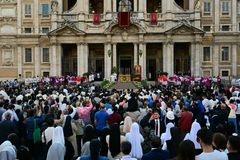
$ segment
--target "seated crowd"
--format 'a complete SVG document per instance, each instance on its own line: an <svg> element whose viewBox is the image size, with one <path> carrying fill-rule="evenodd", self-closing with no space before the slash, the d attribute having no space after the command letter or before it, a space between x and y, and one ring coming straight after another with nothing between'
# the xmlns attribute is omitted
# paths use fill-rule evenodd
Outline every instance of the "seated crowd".
<svg viewBox="0 0 240 160"><path fill-rule="evenodd" d="M130 159L134 160L138 159L147 160L240 160L240 138L238 135L239 131L240 109L240 100L231 98L233 94L237 92L238 88L233 87L229 88L224 88L222 84L213 85L209 87L198 85L174 87L176 86L151 86L134 91L130 90L119 91L115 90L107 90L93 85L89 86L66 84L58 85L21 84L12 86L4 85L0 89L0 160L90 160L103 160L112 159L125 160Z"/></svg>

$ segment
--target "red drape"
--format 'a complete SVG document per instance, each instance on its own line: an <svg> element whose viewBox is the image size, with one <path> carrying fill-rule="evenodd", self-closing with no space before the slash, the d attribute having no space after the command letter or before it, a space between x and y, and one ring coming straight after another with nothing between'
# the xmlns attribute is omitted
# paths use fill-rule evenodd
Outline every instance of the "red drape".
<svg viewBox="0 0 240 160"><path fill-rule="evenodd" d="M150 23L153 25L157 25L158 17L157 13L155 12L154 12L150 14Z"/></svg>
<svg viewBox="0 0 240 160"><path fill-rule="evenodd" d="M130 24L130 12L119 12L118 15L118 23L120 27L128 27Z"/></svg>
<svg viewBox="0 0 240 160"><path fill-rule="evenodd" d="M93 24L98 25L100 24L100 14L93 14Z"/></svg>

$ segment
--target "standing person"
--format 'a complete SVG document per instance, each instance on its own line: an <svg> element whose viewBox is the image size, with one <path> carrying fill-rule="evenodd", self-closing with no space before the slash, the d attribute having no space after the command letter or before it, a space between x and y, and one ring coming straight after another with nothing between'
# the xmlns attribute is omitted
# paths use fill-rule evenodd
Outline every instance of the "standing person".
<svg viewBox="0 0 240 160"><path fill-rule="evenodd" d="M143 154L141 143L144 141L143 137L140 133L139 126L136 122L134 122L131 127L131 131L130 132L126 134L126 140L130 142L132 146L131 153L129 154L133 157L138 158L136 159L141 159Z"/></svg>
<svg viewBox="0 0 240 160"><path fill-rule="evenodd" d="M234 103L234 101L232 98L229 103L230 111L228 118L228 122L233 123L235 128L235 133L238 133L237 122L236 112L237 108Z"/></svg>
<svg viewBox="0 0 240 160"><path fill-rule="evenodd" d="M16 160L17 156L16 158L16 152L13 146L10 141L6 140L8 141L3 142L0 146L0 159L3 160Z"/></svg>
<svg viewBox="0 0 240 160"><path fill-rule="evenodd" d="M179 120L179 127L182 132L186 133L190 131L192 122L193 115L192 112L189 112L187 107L184 107Z"/></svg>
<svg viewBox="0 0 240 160"><path fill-rule="evenodd" d="M240 137L238 136L230 136L227 143L227 148L229 153L228 154L228 159L231 160L239 160L240 158Z"/></svg>
<svg viewBox="0 0 240 160"><path fill-rule="evenodd" d="M66 151L65 146L65 142L64 135L62 127L56 127L55 129L54 127L53 134L52 143L48 151L47 156L47 160L64 160L65 153Z"/></svg>
<svg viewBox="0 0 240 160"><path fill-rule="evenodd" d="M102 103L100 106L100 110L95 113L95 119L94 117L95 121L94 119L95 126L99 136L100 136L100 134L101 130L107 127L107 120L109 115L108 114L105 109L104 105Z"/></svg>
<svg viewBox="0 0 240 160"><path fill-rule="evenodd" d="M125 141L121 143L121 149L123 156L120 158L116 160L136 160L138 159L134 158L130 155L131 149L131 143L127 141Z"/></svg>
<svg viewBox="0 0 240 160"><path fill-rule="evenodd" d="M11 113L7 112L8 113L5 113L3 117L3 121L0 122L0 144L4 142L8 137L9 134L14 133L18 134L18 129L16 125L15 126L14 122L11 121Z"/></svg>
<svg viewBox="0 0 240 160"><path fill-rule="evenodd" d="M92 141L91 139L90 146L90 156L82 156L77 159L79 160L108 160L108 158L103 156L100 156L101 144L101 142L97 139L93 139Z"/></svg>
<svg viewBox="0 0 240 160"><path fill-rule="evenodd" d="M219 151L213 149L212 144L213 133L208 129L202 128L204 129L200 129L197 134L197 140L200 144L203 150L203 152L195 158L197 159L195 160L228 160L227 154L223 152L219 152Z"/></svg>
<svg viewBox="0 0 240 160"><path fill-rule="evenodd" d="M214 133L213 136L213 141L212 146L213 144L214 148L221 152L223 152L227 153L227 149L226 151L227 145L227 140L225 135L221 133Z"/></svg>
<svg viewBox="0 0 240 160"><path fill-rule="evenodd" d="M132 121L131 117L127 116L126 116L124 120L123 126L122 124L120 127L120 131L122 135L126 135L126 133L130 132L131 127L133 122Z"/></svg>
<svg viewBox="0 0 240 160"><path fill-rule="evenodd" d="M150 121L151 132L153 136L154 135L160 137L161 133L164 133L165 131L165 126L163 122L163 121L160 120L160 116L158 111L156 109L153 113L153 114Z"/></svg>
<svg viewBox="0 0 240 160"><path fill-rule="evenodd" d="M195 147L193 142L189 140L184 140L186 141L182 141L179 146L178 153L176 160L195 160Z"/></svg>
<svg viewBox="0 0 240 160"><path fill-rule="evenodd" d="M153 137L151 141L152 150L149 152L143 155L142 160L168 160L169 156L169 155L168 151L165 151L160 148L161 144L161 141L159 137Z"/></svg>

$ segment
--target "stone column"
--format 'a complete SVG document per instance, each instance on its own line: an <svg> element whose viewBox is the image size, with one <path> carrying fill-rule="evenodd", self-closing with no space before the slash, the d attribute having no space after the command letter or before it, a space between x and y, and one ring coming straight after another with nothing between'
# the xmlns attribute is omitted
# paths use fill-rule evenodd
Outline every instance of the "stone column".
<svg viewBox="0 0 240 160"><path fill-rule="evenodd" d="M237 0L232 0L232 31L236 32L238 27L237 20L237 8L238 4L237 6Z"/></svg>
<svg viewBox="0 0 240 160"><path fill-rule="evenodd" d="M214 6L214 1L212 1L212 11L213 11L213 7L215 7L215 12L216 13L212 12L212 15L214 15L215 19L215 32L219 31L220 27L219 16L220 18L220 2L219 1L221 0L215 0L215 4Z"/></svg>
<svg viewBox="0 0 240 160"><path fill-rule="evenodd" d="M196 76L200 76L201 74L201 68L202 60L201 62L202 58L200 55L200 54L203 55L199 52L201 51L201 46L200 42L197 42L195 45L195 71L194 75Z"/></svg>
<svg viewBox="0 0 240 160"><path fill-rule="evenodd" d="M104 0L104 13L112 11L111 10L111 1L109 0Z"/></svg>
<svg viewBox="0 0 240 160"><path fill-rule="evenodd" d="M232 76L237 76L237 46L238 45L234 44L232 46Z"/></svg>
<svg viewBox="0 0 240 160"><path fill-rule="evenodd" d="M172 42L168 43L167 47L168 61L168 65L167 72L170 74L168 75L173 75L174 73L174 44L175 43Z"/></svg>
<svg viewBox="0 0 240 160"><path fill-rule="evenodd" d="M63 1L62 0L58 0L58 13L62 14L63 12Z"/></svg>
<svg viewBox="0 0 240 160"><path fill-rule="evenodd" d="M35 66L35 76L41 76L41 74L40 71L41 73L40 68L40 64L42 60L41 56L40 56L42 52L38 52L40 51L40 49L39 45L36 45L34 48L34 53L35 57L34 55L35 59L34 58Z"/></svg>
<svg viewBox="0 0 240 160"><path fill-rule="evenodd" d="M87 13L88 15L89 11L89 0L84 0L84 3L85 13Z"/></svg>
<svg viewBox="0 0 240 160"><path fill-rule="evenodd" d="M138 44L136 43L134 43L134 66L139 64L138 59Z"/></svg>
<svg viewBox="0 0 240 160"><path fill-rule="evenodd" d="M117 12L117 1L116 0L112 0L113 6L113 12Z"/></svg>
<svg viewBox="0 0 240 160"><path fill-rule="evenodd" d="M19 13L22 13L22 1L18 1L17 6L17 12L16 10L17 16L17 33L20 34L21 34L22 30L22 14Z"/></svg>
<svg viewBox="0 0 240 160"><path fill-rule="evenodd" d="M113 54L113 67L117 67L117 44L113 44L113 52L112 50Z"/></svg>
<svg viewBox="0 0 240 160"><path fill-rule="evenodd" d="M77 44L77 69L78 75L82 76L84 72L84 47L82 43L78 43L80 44Z"/></svg>
<svg viewBox="0 0 240 160"><path fill-rule="evenodd" d="M194 7L195 2L193 0L189 0L189 9L190 11L194 11L194 9L195 5Z"/></svg>
<svg viewBox="0 0 240 160"><path fill-rule="evenodd" d="M83 55L84 53L83 57L84 55L84 73L87 73L88 71L88 64L89 50L88 45L86 42L84 45L84 50Z"/></svg>
<svg viewBox="0 0 240 160"><path fill-rule="evenodd" d="M22 52L22 48L23 47L19 46L17 48L17 54L18 60L17 58L18 70L18 77L20 73L22 78L23 77L22 66L22 57L23 59Z"/></svg>
<svg viewBox="0 0 240 160"><path fill-rule="evenodd" d="M61 44L58 44L57 47L57 58L56 56L57 62L57 75L60 76L62 75L62 48Z"/></svg>
<svg viewBox="0 0 240 160"><path fill-rule="evenodd" d="M33 18L34 16L34 27L35 31L34 32L35 34L39 34L39 6L40 4L38 0L34 0L34 7L33 8L34 14Z"/></svg>
<svg viewBox="0 0 240 160"><path fill-rule="evenodd" d="M112 53L111 46L110 42L106 43L105 42L104 51L104 67L105 69L104 74L104 78L110 80L111 70L112 69L111 58L112 54L111 56Z"/></svg>
<svg viewBox="0 0 240 160"><path fill-rule="evenodd" d="M142 71L141 75L142 73L142 79L146 79L146 44L144 43L140 43L139 46L139 65L141 65Z"/></svg>
<svg viewBox="0 0 240 160"><path fill-rule="evenodd" d="M190 56L191 62L191 74L194 75L195 75L195 61L197 60L195 56L195 53L196 47L195 43L191 43L191 54L190 52L191 58Z"/></svg>
<svg viewBox="0 0 240 160"><path fill-rule="evenodd" d="M134 0L134 6L133 11L136 12L137 12L138 4L138 0Z"/></svg>
<svg viewBox="0 0 240 160"><path fill-rule="evenodd" d="M51 74L49 75L53 76L57 76L57 61L56 57L57 53L56 54L57 50L57 44L53 43L55 44L52 44L51 49L51 62L52 60L51 65Z"/></svg>
<svg viewBox="0 0 240 160"><path fill-rule="evenodd" d="M213 76L218 76L219 74L219 68L218 70L219 66L219 45L215 44L214 46L213 61Z"/></svg>

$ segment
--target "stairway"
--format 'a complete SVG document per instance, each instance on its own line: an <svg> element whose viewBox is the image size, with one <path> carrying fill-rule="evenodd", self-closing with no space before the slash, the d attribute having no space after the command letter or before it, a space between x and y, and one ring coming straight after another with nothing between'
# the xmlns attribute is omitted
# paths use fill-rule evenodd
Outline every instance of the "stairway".
<svg viewBox="0 0 240 160"><path fill-rule="evenodd" d="M133 82L118 82L120 81L116 82L116 84L111 88L114 89L118 90L129 89L138 89L134 86Z"/></svg>

